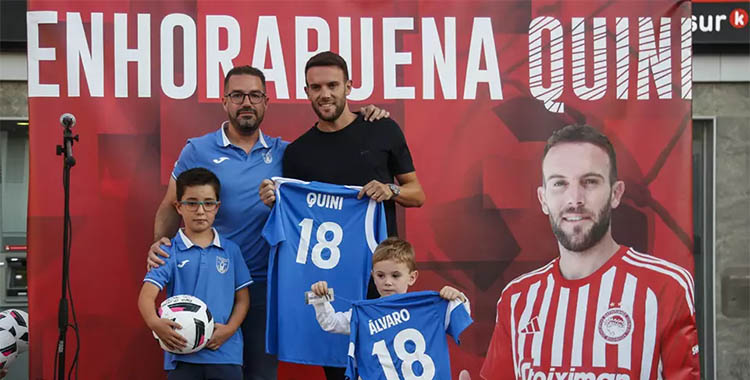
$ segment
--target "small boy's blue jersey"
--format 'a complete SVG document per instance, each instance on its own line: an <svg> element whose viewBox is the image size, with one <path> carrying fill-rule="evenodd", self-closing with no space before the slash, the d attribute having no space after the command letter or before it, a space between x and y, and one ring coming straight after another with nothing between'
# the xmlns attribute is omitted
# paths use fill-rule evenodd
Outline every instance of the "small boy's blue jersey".
<svg viewBox="0 0 750 380"><path fill-rule="evenodd" d="M238 246L231 241L219 236L218 232L214 229L214 242L205 248L193 244L181 229L171 241L171 246L161 246L170 256L164 259L165 264L149 271L144 278L144 282L149 282L166 291L168 297L181 294L190 294L200 299L206 304L216 323L226 324L233 310L236 292L252 283L251 277ZM181 361L199 364L242 364L243 338L239 328L216 350L204 349L191 354L173 354L165 351L165 370L173 370L176 366L176 361Z"/></svg>
<svg viewBox="0 0 750 380"><path fill-rule="evenodd" d="M383 380L422 379L451 380L449 351L445 334L449 334L459 343L458 337L462 331L472 323L467 306L459 301L448 301L440 297L438 293L433 291L424 291L389 296L377 299L355 302L352 307L349 357L346 375L351 379Z"/></svg>
<svg viewBox="0 0 750 380"><path fill-rule="evenodd" d="M314 308L304 303L304 294L317 281L325 280L334 291L333 308L347 310L351 304L345 301L365 299L371 270L372 255L378 243L387 237L383 205L366 197L356 199L361 188L277 178L276 202L262 234L271 246L268 280L268 302L266 352L278 355L279 360L298 363L342 367L346 367L348 339L345 335L331 334L322 330L316 320Z"/></svg>

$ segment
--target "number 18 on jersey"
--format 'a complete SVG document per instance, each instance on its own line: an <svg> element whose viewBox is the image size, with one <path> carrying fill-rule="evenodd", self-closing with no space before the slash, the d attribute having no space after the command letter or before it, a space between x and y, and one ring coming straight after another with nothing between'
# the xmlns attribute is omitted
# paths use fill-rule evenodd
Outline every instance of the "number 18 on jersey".
<svg viewBox="0 0 750 380"><path fill-rule="evenodd" d="M450 362L446 334L453 336L457 344L459 335L472 321L467 307L459 301L448 301L443 299L435 292L414 292L354 303L352 313L349 360L347 374L352 379L360 378L370 380L451 380Z"/></svg>
<svg viewBox="0 0 750 380"><path fill-rule="evenodd" d="M371 257L378 243L387 237L383 205L367 198L356 199L360 188L280 178L274 178L277 185L276 204L263 230L263 235L272 247L270 256L268 284L269 288L267 341L267 352L277 354L280 360L308 364L345 367L348 341L346 336L323 332L317 323L314 310L302 302L302 297L314 282L325 280L337 293L332 305L338 310L346 310L352 306L345 300L361 300L365 298L371 269Z"/></svg>

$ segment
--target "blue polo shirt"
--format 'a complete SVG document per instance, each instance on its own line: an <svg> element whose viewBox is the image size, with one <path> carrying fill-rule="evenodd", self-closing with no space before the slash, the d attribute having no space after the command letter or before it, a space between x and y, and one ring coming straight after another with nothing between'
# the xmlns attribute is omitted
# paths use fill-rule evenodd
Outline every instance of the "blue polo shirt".
<svg viewBox="0 0 750 380"><path fill-rule="evenodd" d="M182 230L172 239L170 247L161 246L171 256L165 259L166 264L153 269L146 274L144 281L150 282L162 289L166 288L168 297L181 294L193 295L205 302L216 323L227 324L234 305L235 292L253 283L246 265L239 265L243 260L239 247L231 241L224 238L214 229L214 240L206 249L193 244L184 234ZM177 361L201 364L243 364L243 340L241 330L237 330L218 350L203 349L195 353L178 355L165 352L165 370L175 369Z"/></svg>
<svg viewBox="0 0 750 380"><path fill-rule="evenodd" d="M263 227L270 213L270 209L262 203L257 193L262 180L282 174L282 157L288 143L277 137L272 138L259 131L259 139L248 155L242 148L231 144L224 130L229 127L228 122L224 122L219 130L200 137L189 139L175 164L172 177L176 179L179 174L186 170L197 167L202 167L210 170L216 174L221 184L220 200L221 204L213 226L225 237L233 241L241 248L244 259L255 281L266 281L270 248L261 235Z"/></svg>

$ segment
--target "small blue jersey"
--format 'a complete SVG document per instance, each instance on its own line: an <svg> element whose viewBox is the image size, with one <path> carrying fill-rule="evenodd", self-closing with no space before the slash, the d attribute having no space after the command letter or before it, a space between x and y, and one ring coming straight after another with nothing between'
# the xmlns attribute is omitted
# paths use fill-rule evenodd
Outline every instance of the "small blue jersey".
<svg viewBox="0 0 750 380"><path fill-rule="evenodd" d="M440 297L438 293L433 291L424 291L389 296L377 299L355 302L352 308L349 359L347 370L347 376L352 379L382 380L423 379L450 380L451 376L449 352L445 333L451 335L459 343L458 337L462 331L472 323L467 306L459 301L448 301Z"/></svg>
<svg viewBox="0 0 750 380"><path fill-rule="evenodd" d="M189 139L176 162L172 175L174 179L185 170L197 167L203 167L215 173L221 184L220 200L222 204L217 213L213 226L226 238L231 240L241 247L243 257L255 281L266 281L269 247L261 236L261 230L271 210L263 204L258 195L258 189L262 180L281 175L283 154L288 144L279 138L272 138L259 131L259 139L249 153L231 143L225 133L224 128L229 126L226 121L219 130L200 137Z"/></svg>
<svg viewBox="0 0 750 380"><path fill-rule="evenodd" d="M372 255L378 243L387 237L383 205L366 197L356 199L361 188L278 178L274 178L277 184L276 203L263 231L263 235L271 246L268 282L268 301L266 347L267 352L278 355L279 360L307 364L346 367L347 336L324 332L317 323L314 309L304 303L304 294L316 281L325 280L334 291L333 308L348 309L351 305L344 300L361 300L365 298L371 270Z"/></svg>
<svg viewBox="0 0 750 380"><path fill-rule="evenodd" d="M235 292L253 283L238 246L229 240L225 239L214 229L214 242L205 249L193 244L181 229L171 242L171 246L161 246L170 256L165 259L166 264L148 271L143 282L150 282L162 289L167 288L167 297L182 294L192 295L200 299L206 304L216 323L226 324L234 307ZM165 351L165 370L174 370L177 361L201 364L243 364L243 342L241 330L239 329L216 350L204 349L191 354L173 354Z"/></svg>

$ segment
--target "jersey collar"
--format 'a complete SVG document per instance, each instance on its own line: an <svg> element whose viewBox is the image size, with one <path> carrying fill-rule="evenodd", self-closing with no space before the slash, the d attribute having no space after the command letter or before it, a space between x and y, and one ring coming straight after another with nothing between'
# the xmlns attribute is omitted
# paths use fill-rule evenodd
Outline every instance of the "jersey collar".
<svg viewBox="0 0 750 380"><path fill-rule="evenodd" d="M184 233L182 229L178 229L178 234L180 238L180 241L184 247L180 247L183 251L191 248L195 245ZM217 230L212 227L214 235L214 239L213 240L212 245L222 249L220 238Z"/></svg>
<svg viewBox="0 0 750 380"><path fill-rule="evenodd" d="M231 145L231 143L226 134L225 129L229 125L229 121L224 121L220 128L220 138L218 144L223 147L227 147ZM264 148L269 148L269 147L263 134L259 127L259 136L258 141L256 147L258 143Z"/></svg>
<svg viewBox="0 0 750 380"><path fill-rule="evenodd" d="M560 259L559 255L553 262L553 274L556 280L557 281L564 286L572 288L588 284L593 280L600 277L614 266L621 261L628 248L627 246L620 245L616 253L605 263L591 274L583 278L572 280L566 279L562 276L559 265Z"/></svg>
<svg viewBox="0 0 750 380"><path fill-rule="evenodd" d="M220 138L219 145L223 147L227 147L232 144L226 135L225 131L225 127L227 127L229 122L228 121L224 121L221 125L220 130Z"/></svg>

